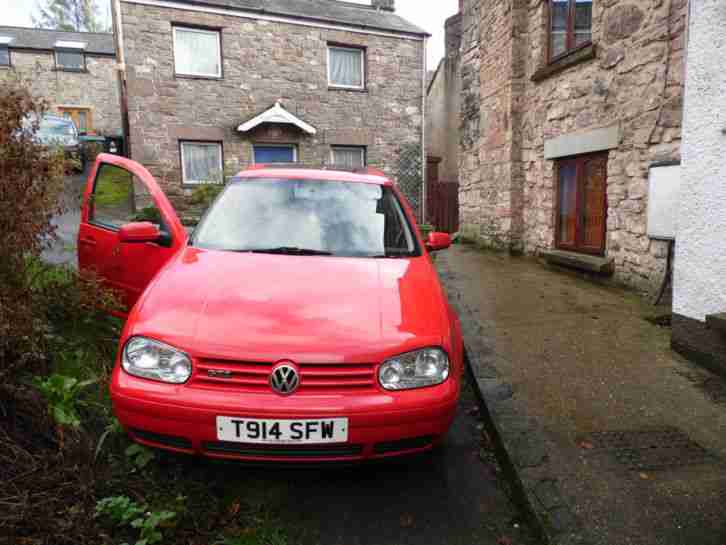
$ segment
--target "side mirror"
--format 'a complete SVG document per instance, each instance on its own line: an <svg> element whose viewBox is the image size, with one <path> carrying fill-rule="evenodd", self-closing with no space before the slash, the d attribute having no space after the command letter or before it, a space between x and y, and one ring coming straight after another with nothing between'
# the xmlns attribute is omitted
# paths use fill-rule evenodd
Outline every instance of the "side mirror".
<svg viewBox="0 0 726 545"><path fill-rule="evenodd" d="M446 249L451 246L451 238L449 234L440 232L430 232L425 244L428 251L432 252Z"/></svg>
<svg viewBox="0 0 726 545"><path fill-rule="evenodd" d="M135 243L158 242L162 234L157 226L149 222L134 222L123 225L118 232L118 236L121 243Z"/></svg>

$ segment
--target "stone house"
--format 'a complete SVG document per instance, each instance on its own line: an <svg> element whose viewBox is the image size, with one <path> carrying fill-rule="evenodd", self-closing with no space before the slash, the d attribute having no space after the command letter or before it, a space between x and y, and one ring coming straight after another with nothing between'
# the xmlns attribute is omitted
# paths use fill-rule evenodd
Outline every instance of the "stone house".
<svg viewBox="0 0 726 545"><path fill-rule="evenodd" d="M681 176L676 231L676 253L674 279L673 348L722 374L726 374L726 182L726 74L723 69L726 64L726 4L721 0L691 0L688 36Z"/></svg>
<svg viewBox="0 0 726 545"><path fill-rule="evenodd" d="M114 16L119 56L125 67L124 80L130 154L156 174L173 203L182 208L197 184L217 181L253 163L296 162L307 164L336 164L351 167L371 165L396 178L404 152L416 154L412 163L420 166L423 157L425 52L427 33L395 14L394 0L372 0L366 4L332 0L121 0ZM420 173L417 186L403 188L416 206L421 195Z"/></svg>
<svg viewBox="0 0 726 545"><path fill-rule="evenodd" d="M116 74L116 60L113 35L109 34L67 32L0 26L0 83L15 80L29 82L32 91L48 101L49 113L72 118L80 132L114 135L121 133L121 118L119 96Z"/></svg>
<svg viewBox="0 0 726 545"><path fill-rule="evenodd" d="M646 234L649 169L653 164L680 160L685 28L687 0L539 0L464 0L462 16L461 69L463 89L459 171L462 233L486 245L519 253L542 255L555 262L598 272L613 273L615 281L641 290L654 290L663 279L669 242L650 239Z"/></svg>

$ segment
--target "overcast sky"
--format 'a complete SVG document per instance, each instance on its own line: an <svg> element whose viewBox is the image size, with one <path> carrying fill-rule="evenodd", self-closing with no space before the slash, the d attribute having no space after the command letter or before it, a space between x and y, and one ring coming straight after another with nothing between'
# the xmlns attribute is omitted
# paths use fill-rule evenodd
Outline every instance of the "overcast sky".
<svg viewBox="0 0 726 545"><path fill-rule="evenodd" d="M458 0L396 0L397 13L411 22L424 29L433 35L429 42L429 52L428 69L433 70L444 53L444 21L450 16L455 14L458 9ZM31 26L31 13L36 4L36 0L0 0L1 24L13 26ZM103 14L107 11L105 0L97 0Z"/></svg>

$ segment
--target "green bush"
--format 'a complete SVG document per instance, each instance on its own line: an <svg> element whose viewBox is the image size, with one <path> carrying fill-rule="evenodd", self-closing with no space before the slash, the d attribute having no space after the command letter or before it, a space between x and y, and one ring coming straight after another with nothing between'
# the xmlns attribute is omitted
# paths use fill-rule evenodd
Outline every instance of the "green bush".
<svg viewBox="0 0 726 545"><path fill-rule="evenodd" d="M113 306L112 299L96 279L69 271L56 272L40 263L40 254L53 242L55 231L51 218L63 211L60 196L63 186L63 176L69 166L60 150L48 150L37 142L38 121L46 111L46 103L37 99L19 82L6 82L0 88L0 257L0 379L2 387L18 383L19 371L34 375L46 368L53 335L53 323L62 323L61 315L75 323L82 319L94 319L102 307Z"/></svg>
<svg viewBox="0 0 726 545"><path fill-rule="evenodd" d="M169 525L176 516L176 512L167 510L157 511L148 511L147 505L139 505L126 496L116 496L102 499L96 504L96 516L105 518L119 527L130 527L139 531L139 538L134 545L154 545L163 541L162 529Z"/></svg>
<svg viewBox="0 0 726 545"><path fill-rule="evenodd" d="M47 378L35 377L33 383L47 401L49 412L58 425L66 425L78 428L81 423L78 411L83 402L80 396L84 388L96 382L95 380L80 381L76 378L54 374Z"/></svg>

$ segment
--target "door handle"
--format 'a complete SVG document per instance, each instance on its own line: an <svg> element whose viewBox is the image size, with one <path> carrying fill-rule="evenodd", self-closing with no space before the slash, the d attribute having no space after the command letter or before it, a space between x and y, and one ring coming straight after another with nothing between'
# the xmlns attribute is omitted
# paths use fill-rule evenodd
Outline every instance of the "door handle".
<svg viewBox="0 0 726 545"><path fill-rule="evenodd" d="M80 243L85 245L92 246L96 246L97 244L95 239L91 238L82 238L80 241Z"/></svg>

